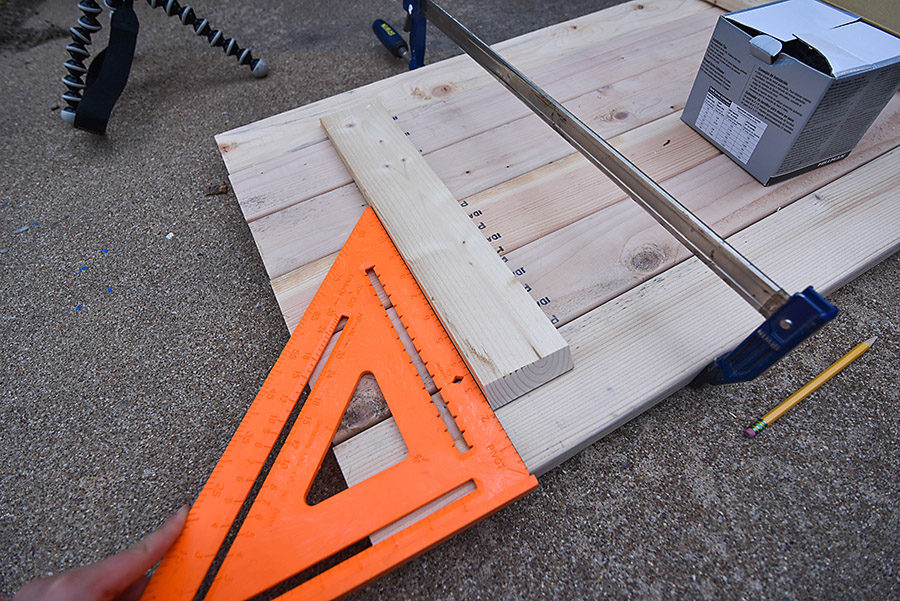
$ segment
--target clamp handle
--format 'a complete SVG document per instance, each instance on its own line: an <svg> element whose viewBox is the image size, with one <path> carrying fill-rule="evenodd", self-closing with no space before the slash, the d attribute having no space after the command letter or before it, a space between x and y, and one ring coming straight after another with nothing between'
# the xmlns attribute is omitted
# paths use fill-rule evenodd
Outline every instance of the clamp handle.
<svg viewBox="0 0 900 601"><path fill-rule="evenodd" d="M372 25L374 33L379 40L391 54L398 58L409 57L409 49L406 42L388 23L381 19L376 19Z"/></svg>
<svg viewBox="0 0 900 601"><path fill-rule="evenodd" d="M775 363L838 314L838 309L810 286L803 291L795 294L731 352L717 359L704 369L691 383L692 388L708 384L724 384L751 380Z"/></svg>

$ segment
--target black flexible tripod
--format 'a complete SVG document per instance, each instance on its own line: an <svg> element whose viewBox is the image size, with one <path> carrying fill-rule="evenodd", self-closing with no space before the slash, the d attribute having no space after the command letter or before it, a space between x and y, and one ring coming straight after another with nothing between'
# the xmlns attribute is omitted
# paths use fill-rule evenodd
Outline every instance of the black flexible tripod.
<svg viewBox="0 0 900 601"><path fill-rule="evenodd" d="M91 36L102 29L97 17L103 10L94 0L81 0L78 5L83 14L70 30L72 41L66 48L71 58L64 65L68 74L61 79L67 90L61 97L67 103L60 113L63 120L85 130L103 135L113 105L125 86L133 55L138 26L132 7L132 0L103 0L110 13L111 30L109 47L98 55L89 67L84 64L91 54L86 47L91 44ZM190 6L182 6L175 0L146 0L151 8L162 7L168 16L177 16L183 24L192 27L196 35L205 36L211 47L222 47L226 56L236 56L239 65L249 65L254 77L264 78L268 71L267 63L262 59L253 57L249 48L241 48L234 38L227 38L220 30L212 28L207 19L198 17ZM120 8L123 14L116 15Z"/></svg>

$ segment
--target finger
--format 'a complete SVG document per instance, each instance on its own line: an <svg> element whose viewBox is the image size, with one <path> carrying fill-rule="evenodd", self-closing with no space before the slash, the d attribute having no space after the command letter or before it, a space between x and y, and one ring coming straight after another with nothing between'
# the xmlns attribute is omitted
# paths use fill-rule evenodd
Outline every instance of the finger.
<svg viewBox="0 0 900 601"><path fill-rule="evenodd" d="M175 541L183 529L189 508L185 506L167 519L160 528L146 536L133 546L96 564L80 568L75 572L84 571L82 575L88 579L87 589L93 594L92 599L103 600L112 600L148 571L162 556Z"/></svg>
<svg viewBox="0 0 900 601"><path fill-rule="evenodd" d="M39 579L26 584L16 595L14 601L111 601L124 591L137 600L147 583L145 574L162 556L175 540L183 529L189 508L185 506L169 518L159 529L148 535L131 548L98 563L74 569L57 575Z"/></svg>

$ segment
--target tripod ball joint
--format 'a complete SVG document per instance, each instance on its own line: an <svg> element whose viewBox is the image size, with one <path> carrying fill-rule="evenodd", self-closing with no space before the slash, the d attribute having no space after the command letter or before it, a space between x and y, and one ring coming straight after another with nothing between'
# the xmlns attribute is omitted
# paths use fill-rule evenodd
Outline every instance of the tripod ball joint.
<svg viewBox="0 0 900 601"><path fill-rule="evenodd" d="M255 59L255 64L251 66L251 72L253 76L257 78L261 78L265 77L268 73L268 65L264 59Z"/></svg>

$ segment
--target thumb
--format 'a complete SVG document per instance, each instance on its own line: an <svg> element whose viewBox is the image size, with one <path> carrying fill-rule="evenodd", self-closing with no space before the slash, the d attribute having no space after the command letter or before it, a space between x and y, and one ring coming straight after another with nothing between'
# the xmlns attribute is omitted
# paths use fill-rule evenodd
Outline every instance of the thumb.
<svg viewBox="0 0 900 601"><path fill-rule="evenodd" d="M180 534L184 526L189 508L185 506L165 521L160 528L146 536L129 549L95 564L85 566L27 583L17 594L14 601L111 601L124 591L136 592L147 582L142 577L162 556Z"/></svg>
<svg viewBox="0 0 900 601"><path fill-rule="evenodd" d="M184 527L189 508L185 506L171 516L155 531L147 535L131 547L96 564L80 569L91 570L93 583L98 599L112 599L141 577L160 559L179 536Z"/></svg>

